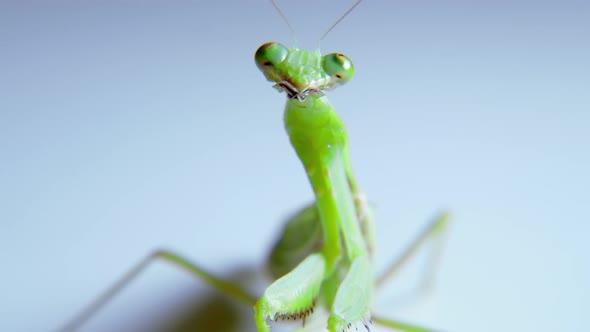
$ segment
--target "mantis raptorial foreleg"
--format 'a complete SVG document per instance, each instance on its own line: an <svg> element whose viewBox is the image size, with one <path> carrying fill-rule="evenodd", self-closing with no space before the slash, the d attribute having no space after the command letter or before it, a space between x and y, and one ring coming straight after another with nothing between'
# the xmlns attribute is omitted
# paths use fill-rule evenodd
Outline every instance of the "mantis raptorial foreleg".
<svg viewBox="0 0 590 332"><path fill-rule="evenodd" d="M326 269L326 263L324 257L320 254L312 254L307 257L296 267L293 270L277 280L267 288L260 299L254 307L256 324L259 332L270 332L267 320L290 319L304 319L313 312L313 307L319 295L324 276Z"/></svg>
<svg viewBox="0 0 590 332"><path fill-rule="evenodd" d="M287 222L279 240L273 250L268 263L271 271L277 278L291 269L306 256L321 246L321 228L319 228L319 215L315 206L311 204L302 210ZM444 212L438 215L422 229L420 233L411 241L399 257L395 259L375 281L375 289L382 288L405 267L418 252L428 244L434 245L431 256L427 263L427 269L424 273L424 280L422 284L431 283L435 276L437 264L443 251L444 240L450 218L450 213ZM395 320L388 319L374 314L371 319L376 324L396 330L411 332L433 332L434 330ZM373 208L364 201L356 203L364 206L365 212L364 217L369 218L363 222L373 228Z"/></svg>

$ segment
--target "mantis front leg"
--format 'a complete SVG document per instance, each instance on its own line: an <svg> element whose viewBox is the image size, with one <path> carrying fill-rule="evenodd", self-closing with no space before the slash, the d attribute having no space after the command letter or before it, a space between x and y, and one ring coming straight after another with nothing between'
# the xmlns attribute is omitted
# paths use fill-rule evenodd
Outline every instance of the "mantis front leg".
<svg viewBox="0 0 590 332"><path fill-rule="evenodd" d="M254 307L256 324L259 332L270 332L267 320L290 319L304 319L313 312L313 308L320 292L321 285L325 278L326 268L326 263L324 257L320 254L312 254L302 261L297 267L287 274L277 280L266 289L263 295L258 301Z"/></svg>

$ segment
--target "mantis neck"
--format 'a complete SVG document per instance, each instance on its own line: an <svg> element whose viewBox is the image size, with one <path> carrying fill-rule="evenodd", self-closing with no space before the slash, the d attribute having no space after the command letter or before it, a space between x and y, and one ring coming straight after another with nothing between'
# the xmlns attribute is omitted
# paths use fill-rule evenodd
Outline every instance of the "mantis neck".
<svg viewBox="0 0 590 332"><path fill-rule="evenodd" d="M284 118L286 128L293 146L303 164L316 197L316 203L322 224L324 237L324 246L322 252L326 260L327 275L331 274L342 257L341 243L344 242L346 249L346 259L350 262L359 256L367 254L367 249L356 213L354 201L354 195L350 185L354 182L348 165L347 136L346 130L342 122L326 98L323 94L310 94L305 100L289 99L287 103Z"/></svg>

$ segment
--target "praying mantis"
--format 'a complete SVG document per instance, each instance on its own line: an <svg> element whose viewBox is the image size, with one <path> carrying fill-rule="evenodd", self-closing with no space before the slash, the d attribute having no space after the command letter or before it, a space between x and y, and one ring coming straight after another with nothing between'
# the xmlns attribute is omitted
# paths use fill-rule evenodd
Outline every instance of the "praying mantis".
<svg viewBox="0 0 590 332"><path fill-rule="evenodd" d="M255 62L267 80L275 83L273 87L287 97L284 115L284 123L291 143L305 170L316 200L288 221L269 258L268 267L275 281L266 289L258 300L240 286L218 278L181 256L170 251L156 251L143 260L71 322L59 331L77 331L85 321L154 260L159 259L178 265L219 291L254 308L254 319L258 332L271 332L269 322L280 320L300 320L305 330L305 321L314 319L314 310L318 305L328 311L328 318L319 324L331 332L340 332L362 327L368 331L373 323L395 330L414 332L431 330L371 314L374 291L398 271L411 256L428 240L441 234L448 223L449 215L443 212L431 222L395 262L379 278L374 275L372 258L375 245L374 213L354 176L349 154L347 133L343 123L325 95L326 91L331 90L350 81L354 73L354 66L348 57L340 53L321 54L319 50L313 51L289 48L275 42L268 42L259 47L255 54ZM328 31L334 27L362 1L358 0ZM281 16L286 19L276 3L271 1Z"/></svg>

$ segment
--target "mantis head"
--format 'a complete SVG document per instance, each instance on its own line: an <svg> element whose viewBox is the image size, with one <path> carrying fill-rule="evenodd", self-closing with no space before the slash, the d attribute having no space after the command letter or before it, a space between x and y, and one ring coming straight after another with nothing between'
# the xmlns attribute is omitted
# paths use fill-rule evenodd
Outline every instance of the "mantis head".
<svg viewBox="0 0 590 332"><path fill-rule="evenodd" d="M269 81L277 83L273 86L280 91L285 91L290 99L304 100L308 94L319 93L324 90L330 90L349 81L354 73L354 66L348 57L340 53L332 53L323 55L318 51L299 50L295 48L290 49L279 43L273 42L268 42L259 47L255 54L255 60L258 67Z"/></svg>

